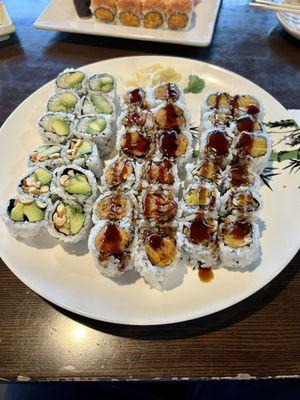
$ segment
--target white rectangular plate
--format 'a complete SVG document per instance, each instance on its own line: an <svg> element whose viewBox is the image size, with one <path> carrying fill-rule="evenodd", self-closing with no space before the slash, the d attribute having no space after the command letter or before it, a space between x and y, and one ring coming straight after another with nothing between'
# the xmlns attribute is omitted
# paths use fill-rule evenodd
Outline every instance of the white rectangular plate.
<svg viewBox="0 0 300 400"><path fill-rule="evenodd" d="M126 38L138 40L152 41L204 47L209 46L211 42L221 0L201 0L201 3L196 6L191 29L187 31L180 31L158 30L97 23L94 18L84 19L80 19L77 14L72 0L52 0L49 6L47 7L33 24L35 28L47 30L54 30L66 32L89 34L93 35Z"/></svg>

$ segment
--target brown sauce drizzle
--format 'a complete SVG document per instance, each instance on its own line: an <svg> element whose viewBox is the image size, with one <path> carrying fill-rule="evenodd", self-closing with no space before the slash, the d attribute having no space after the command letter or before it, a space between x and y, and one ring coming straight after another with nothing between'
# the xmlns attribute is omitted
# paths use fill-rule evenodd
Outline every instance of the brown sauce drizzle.
<svg viewBox="0 0 300 400"><path fill-rule="evenodd" d="M179 145L178 140L179 133L175 130L171 129L164 132L161 137L160 144L160 148L163 154L168 157L175 157Z"/></svg>
<svg viewBox="0 0 300 400"><path fill-rule="evenodd" d="M168 103L166 107L165 106L166 118L165 125L165 129L177 129L179 128L177 118L178 118L178 114L176 113L176 109L173 104L174 103Z"/></svg>
<svg viewBox="0 0 300 400"><path fill-rule="evenodd" d="M209 135L207 143L207 147L213 149L216 156L225 156L228 154L229 150L229 142L226 137L223 131L214 131L209 134Z"/></svg>
<svg viewBox="0 0 300 400"><path fill-rule="evenodd" d="M144 217L147 219L154 218L160 221L167 221L173 219L176 214L178 205L170 198L158 193L147 193L144 199L143 209Z"/></svg>
<svg viewBox="0 0 300 400"><path fill-rule="evenodd" d="M236 145L236 148L240 150L245 154L250 154L252 146L253 146L253 138L250 134L244 133L242 133Z"/></svg>
<svg viewBox="0 0 300 400"><path fill-rule="evenodd" d="M144 116L142 113L132 112L133 113L128 113L125 117L126 124L129 126L133 126L137 125L139 126L143 126L145 122Z"/></svg>
<svg viewBox="0 0 300 400"><path fill-rule="evenodd" d="M101 253L105 255L114 255L121 254L123 251L122 241L122 237L118 228L116 224L114 223L108 222L110 223L107 223L104 229L104 233L102 238L101 239L97 244L96 242L96 247L98 247ZM97 242L97 237L96 240Z"/></svg>
<svg viewBox="0 0 300 400"><path fill-rule="evenodd" d="M218 110L219 109L220 103L222 97L222 93L220 91L219 93L217 93L215 102L215 106Z"/></svg>
<svg viewBox="0 0 300 400"><path fill-rule="evenodd" d="M240 186L249 182L249 173L246 167L240 166L234 166L230 168L231 178L231 182L233 186Z"/></svg>
<svg viewBox="0 0 300 400"><path fill-rule="evenodd" d="M143 100L143 90L141 88L137 88L133 90L129 93L128 99L129 98L129 103L141 103Z"/></svg>
<svg viewBox="0 0 300 400"><path fill-rule="evenodd" d="M149 148L150 144L150 140L139 133L135 132L134 141L132 140L132 136L133 134L129 132L128 131L125 135L125 143L123 143L122 147L124 151L134 155L142 155L146 153Z"/></svg>
<svg viewBox="0 0 300 400"><path fill-rule="evenodd" d="M240 117L237 121L237 128L239 132L245 131L248 132L253 132L254 128L254 121L252 117L248 116L242 116L244 117Z"/></svg>
<svg viewBox="0 0 300 400"><path fill-rule="evenodd" d="M213 280L214 278L214 274L211 268L204 268L200 266L199 265L198 272L198 276L201 282L207 283Z"/></svg>
<svg viewBox="0 0 300 400"><path fill-rule="evenodd" d="M251 115L257 115L260 111L260 109L255 105L249 105L247 109L247 113Z"/></svg>
<svg viewBox="0 0 300 400"><path fill-rule="evenodd" d="M206 241L209 241L210 239L213 228L212 226L207 224L205 220L205 219L200 216L197 216L192 223L190 227L190 239L193 243L198 244L200 244Z"/></svg>
<svg viewBox="0 0 300 400"><path fill-rule="evenodd" d="M163 240L162 236L161 236L157 234L151 234L148 239L148 241L150 245L154 250L158 250L162 245L163 244Z"/></svg>
<svg viewBox="0 0 300 400"><path fill-rule="evenodd" d="M169 98L173 100L178 98L178 91L177 86L173 83L168 83L167 86L167 98Z"/></svg>
<svg viewBox="0 0 300 400"><path fill-rule="evenodd" d="M239 95L235 95L230 101L230 103L231 113L234 114L235 109L238 108Z"/></svg>
<svg viewBox="0 0 300 400"><path fill-rule="evenodd" d="M172 164L168 159L167 161L166 159L161 162L157 163L153 163L149 165L146 171L146 177L147 177L149 181L156 181L160 183L173 184L174 182L174 177L172 173ZM157 168L158 172L157 177L155 171Z"/></svg>
<svg viewBox="0 0 300 400"><path fill-rule="evenodd" d="M230 227L229 232L235 239L242 239L248 235L251 231L251 225L249 222L245 221L237 221L232 225L234 226Z"/></svg>

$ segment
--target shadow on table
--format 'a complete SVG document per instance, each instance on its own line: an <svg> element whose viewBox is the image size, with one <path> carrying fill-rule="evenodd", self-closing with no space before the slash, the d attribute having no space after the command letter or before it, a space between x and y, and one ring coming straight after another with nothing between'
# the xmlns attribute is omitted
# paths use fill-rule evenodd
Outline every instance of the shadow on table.
<svg viewBox="0 0 300 400"><path fill-rule="evenodd" d="M295 56L296 49L300 49L300 40L298 40L292 36L278 25L269 32L268 37L268 44L272 52L281 60L285 63L291 65L300 71L300 61L299 57ZM288 47L292 47L295 48L295 52L290 52ZM281 42L277 41L279 36L282 40Z"/></svg>
<svg viewBox="0 0 300 400"><path fill-rule="evenodd" d="M149 326L137 326L121 325L92 320L67 311L55 305L52 306L68 317L90 328L109 334L122 337L144 340L173 340L203 335L215 331L225 329L229 326L233 325L259 311L275 299L280 293L293 279L298 270L297 257L295 257L286 269L279 274L274 280L258 292L247 299L227 309L209 316L185 322L167 325Z"/></svg>

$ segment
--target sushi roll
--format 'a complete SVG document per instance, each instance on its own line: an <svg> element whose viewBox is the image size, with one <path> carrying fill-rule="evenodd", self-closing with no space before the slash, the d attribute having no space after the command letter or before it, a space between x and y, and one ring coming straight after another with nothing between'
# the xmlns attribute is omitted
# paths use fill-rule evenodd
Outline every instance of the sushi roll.
<svg viewBox="0 0 300 400"><path fill-rule="evenodd" d="M152 109L154 116L158 129L165 130L173 129L176 130L184 130L184 129L188 130L190 126L190 116L184 104L178 102L174 104L170 102L166 104L162 104L157 107Z"/></svg>
<svg viewBox="0 0 300 400"><path fill-rule="evenodd" d="M205 114L210 111L214 110L219 113L227 114L231 114L232 116L231 109L231 104L232 98L230 94L226 92L217 92L211 91L206 93L205 98L202 105L202 119Z"/></svg>
<svg viewBox="0 0 300 400"><path fill-rule="evenodd" d="M246 114L234 120L233 126L235 135L237 135L241 132L261 132L267 135L264 125L253 117L252 115Z"/></svg>
<svg viewBox="0 0 300 400"><path fill-rule="evenodd" d="M248 166L244 165L232 164L234 165L227 166L225 170L223 171L222 176L222 192L224 193L228 190L233 188L237 188L243 186L257 188L259 187L259 179L257 175Z"/></svg>
<svg viewBox="0 0 300 400"><path fill-rule="evenodd" d="M159 226L153 227L150 225L144 227L141 231L134 252L134 260L135 268L150 286L159 290L169 289L173 285L174 277L177 278L180 269L186 268L182 265L180 248L177 240L176 229L170 226Z"/></svg>
<svg viewBox="0 0 300 400"><path fill-rule="evenodd" d="M88 18L92 16L92 14L90 8L91 4L91 0L73 0L74 5L77 13L80 18Z"/></svg>
<svg viewBox="0 0 300 400"><path fill-rule="evenodd" d="M182 104L185 104L185 97L181 88L179 85L174 82L163 82L165 83L161 83L150 89L149 88L148 94L149 100L154 107L156 105L154 104L162 103L166 103L170 102L174 103L178 102Z"/></svg>
<svg viewBox="0 0 300 400"><path fill-rule="evenodd" d="M130 224L134 217L137 209L137 202L135 196L129 192L124 192L121 190L117 191L109 191L99 196L95 203L93 207L93 214L92 219L95 224L102 220L119 221L126 221Z"/></svg>
<svg viewBox="0 0 300 400"><path fill-rule="evenodd" d="M100 158L96 144L88 141L77 139L75 139L67 143L65 150L63 152L63 160L66 165L74 164L82 168L90 170L98 179L101 176L103 168L103 162Z"/></svg>
<svg viewBox="0 0 300 400"><path fill-rule="evenodd" d="M153 185L142 192L140 203L140 218L146 221L152 222L160 224L173 221L178 215L178 204L176 198L171 190L161 190L157 185Z"/></svg>
<svg viewBox="0 0 300 400"><path fill-rule="evenodd" d="M63 149L64 151L64 146L60 145L53 144L53 145L49 144L41 145L37 147L31 152L27 158L27 166L30 168L36 166L43 166L48 168L53 169L62 165L63 165L62 155Z"/></svg>
<svg viewBox="0 0 300 400"><path fill-rule="evenodd" d="M76 243L87 238L92 224L91 217L88 212L85 211L83 206L75 202L59 199L47 210L47 230L50 235L65 243Z"/></svg>
<svg viewBox="0 0 300 400"><path fill-rule="evenodd" d="M125 90L121 99L121 109L125 110L134 111L146 110L149 109L149 104L147 100L147 95L145 90L140 87L130 87Z"/></svg>
<svg viewBox="0 0 300 400"><path fill-rule="evenodd" d="M258 193L252 188L241 186L243 187L234 188L229 190L222 196L220 201L221 205L219 212L221 216L226 216L230 214L234 215L239 214L250 215L257 212L261 209L262 205L262 200Z"/></svg>
<svg viewBox="0 0 300 400"><path fill-rule="evenodd" d="M257 224L253 222L247 216L239 215L238 216L230 215L223 219L219 229L219 255L224 267L229 268L244 268L255 262L259 256L259 229Z"/></svg>
<svg viewBox="0 0 300 400"><path fill-rule="evenodd" d="M67 113L71 113L71 114L75 112L76 106L79 101L79 96L71 91L67 90L61 93L56 93L50 97L50 98L47 104L47 112L51 112L56 113L60 112Z"/></svg>
<svg viewBox="0 0 300 400"><path fill-rule="evenodd" d="M234 119L230 111L224 110L226 111L220 111L216 109L211 110L207 111L202 115L201 121L200 132L199 131L200 135L203 131L210 130L216 130L233 129Z"/></svg>
<svg viewBox="0 0 300 400"><path fill-rule="evenodd" d="M201 136L200 143L200 154L201 158L209 160L214 163L223 167L231 163L232 157L231 147L233 140L230 131L224 130L205 131Z"/></svg>
<svg viewBox="0 0 300 400"><path fill-rule="evenodd" d="M150 157L154 154L155 150L155 142L153 139L137 129L129 130L125 130L119 132L117 136L116 147L120 154L120 155L134 159L138 158L146 159Z"/></svg>
<svg viewBox="0 0 300 400"><path fill-rule="evenodd" d="M121 276L125 271L133 269L132 247L134 236L133 228L124 221L115 222L107 221L101 221L92 228L89 237L88 244L89 250L97 267L103 275L112 278Z"/></svg>
<svg viewBox="0 0 300 400"><path fill-rule="evenodd" d="M116 111L114 103L107 97L103 94L93 94L87 95L82 97L78 103L76 108L76 112L78 116L94 114L101 114L110 115L114 120Z"/></svg>
<svg viewBox="0 0 300 400"><path fill-rule="evenodd" d="M185 215L195 214L200 211L211 212L217 213L219 209L220 205L220 194L217 188L214 184L207 181L198 181L200 182L190 184L183 192L183 199L181 202L181 207Z"/></svg>
<svg viewBox="0 0 300 400"><path fill-rule="evenodd" d="M154 120L152 115L149 111L145 110L133 111L127 110L122 112L118 119L117 123L118 131L123 131L125 127L125 129L138 129L147 134L153 136L156 132L154 124Z"/></svg>
<svg viewBox="0 0 300 400"><path fill-rule="evenodd" d="M42 233L45 227L45 223L46 211L50 203L49 199L36 198L26 195L22 196L17 196L11 197L5 205L2 211L2 219L11 235L17 237L24 239L31 237L34 237Z"/></svg>
<svg viewBox="0 0 300 400"><path fill-rule="evenodd" d="M84 82L86 78L86 74L82 71L71 68L68 68L59 74L55 81L55 88L57 93L62 93L66 91L75 93L79 95L80 96L84 94L85 92L84 86Z"/></svg>
<svg viewBox="0 0 300 400"><path fill-rule="evenodd" d="M19 195L30 195L36 197L36 196L41 197L50 197L51 194L50 189L51 182L53 177L53 173L45 167L34 167L27 170L23 176L19 180L18 189Z"/></svg>
<svg viewBox="0 0 300 400"><path fill-rule="evenodd" d="M158 161L151 160L141 164L137 166L138 170L138 176L137 180L136 185L137 190L140 191L152 185L158 185L160 188L165 189L173 190L175 194L177 194L180 186L180 180L178 176L178 171L176 163L173 163L167 159L157 160Z"/></svg>
<svg viewBox="0 0 300 400"><path fill-rule="evenodd" d="M136 171L135 164L130 159L122 158L117 158L110 163L110 164L105 167L101 181L102 188L107 188L111 190L120 189L126 190L130 190L136 181Z"/></svg>
<svg viewBox="0 0 300 400"><path fill-rule="evenodd" d="M164 29L165 27L165 18L166 20L165 11L165 3L164 1L154 0L143 0L141 1L142 5L143 25L145 28L156 29Z"/></svg>
<svg viewBox="0 0 300 400"><path fill-rule="evenodd" d="M213 214L199 213L196 215L190 215L180 222L178 232L178 240L184 253L184 256L193 268L196 267L209 268L216 264L218 257L218 219Z"/></svg>
<svg viewBox="0 0 300 400"><path fill-rule="evenodd" d="M87 141L90 141L96 144L101 155L102 156L107 155L112 149L114 142L113 132L111 124L112 120L110 115L103 115L91 114L89 115L85 115L75 119L72 125L72 130L76 138Z"/></svg>
<svg viewBox="0 0 300 400"><path fill-rule="evenodd" d="M113 24L116 22L117 8L117 1L113 0L92 0L91 3L91 10L96 19L100 22L109 23Z"/></svg>
<svg viewBox="0 0 300 400"><path fill-rule="evenodd" d="M222 179L222 170L220 166L211 161L207 160L202 160L195 163L190 163L186 164L186 178L187 182L197 181L201 181L205 180L214 184L218 187L221 185Z"/></svg>
<svg viewBox="0 0 300 400"><path fill-rule="evenodd" d="M241 132L237 137L233 145L233 155L236 162L240 165L249 165L253 171L259 174L263 171L267 164L268 163L271 151L271 140L270 136L260 133Z"/></svg>
<svg viewBox="0 0 300 400"><path fill-rule="evenodd" d="M48 112L40 119L38 123L39 131L42 141L47 144L50 143L59 143L63 144L67 141L73 138L73 134L71 128L71 124L75 117L71 114L67 114L60 112L56 113Z"/></svg>
<svg viewBox="0 0 300 400"><path fill-rule="evenodd" d="M86 84L86 89L87 93L91 95L92 94L98 95L103 94L111 99L112 99L112 101L116 102L118 97L117 94L117 82L116 78L112 75L105 73L98 73L92 75L87 79Z"/></svg>
<svg viewBox="0 0 300 400"><path fill-rule="evenodd" d="M98 188L96 179L92 172L77 166L76 164L70 164L70 165L57 168L54 172L54 178L51 184L51 192L56 195L67 201L74 201L80 204L85 204L86 206L91 208L94 201L98 195Z"/></svg>
<svg viewBox="0 0 300 400"><path fill-rule="evenodd" d="M173 30L187 30L190 28L192 15L194 10L194 0L166 0L166 11L167 25L168 29Z"/></svg>
<svg viewBox="0 0 300 400"><path fill-rule="evenodd" d="M164 157L172 160L177 162L180 169L184 163L192 158L193 152L193 142L192 137L189 131L178 132L178 131L173 129L169 129L161 132L158 136L157 143L157 154L158 158Z"/></svg>
<svg viewBox="0 0 300 400"><path fill-rule="evenodd" d="M140 26L142 21L142 17L141 0L117 0L117 16L119 24L134 27L138 27Z"/></svg>

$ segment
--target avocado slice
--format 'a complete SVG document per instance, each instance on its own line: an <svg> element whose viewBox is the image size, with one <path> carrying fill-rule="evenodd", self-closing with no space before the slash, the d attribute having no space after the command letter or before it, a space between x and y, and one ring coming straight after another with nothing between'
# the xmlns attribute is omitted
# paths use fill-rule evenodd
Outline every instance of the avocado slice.
<svg viewBox="0 0 300 400"><path fill-rule="evenodd" d="M65 79L65 87L68 88L81 87L81 85L80 85L84 79L85 75L81 72L79 71L75 71L77 72L70 72Z"/></svg>
<svg viewBox="0 0 300 400"><path fill-rule="evenodd" d="M41 209L37 206L35 202L34 202L29 205L23 205L23 212L30 222L35 222L42 221L44 218L45 211Z"/></svg>
<svg viewBox="0 0 300 400"><path fill-rule="evenodd" d="M12 208L11 212L10 213L11 219L16 222L22 222L24 221L23 204L20 202L18 202L16 206Z"/></svg>
<svg viewBox="0 0 300 400"><path fill-rule="evenodd" d="M104 97L100 95L92 95L91 98L92 102L97 110L97 112L101 114L101 113L106 114L110 114L113 112L113 108L111 104L107 101L106 101Z"/></svg>
<svg viewBox="0 0 300 400"><path fill-rule="evenodd" d="M72 109L75 107L77 100L76 96L71 93L63 93L61 96L61 104L68 110Z"/></svg>
<svg viewBox="0 0 300 400"><path fill-rule="evenodd" d="M67 120L63 119L55 118L52 121L52 128L53 132L60 136L65 136L69 135L70 131L70 126Z"/></svg>
<svg viewBox="0 0 300 400"><path fill-rule="evenodd" d="M52 174L48 171L42 168L38 168L35 172L36 178L40 181L42 185L46 185L46 184L50 183L50 182L52 178Z"/></svg>
<svg viewBox="0 0 300 400"><path fill-rule="evenodd" d="M47 157L55 153L60 153L62 149L60 146L52 145L42 145L37 148L38 153L39 153L44 156L48 156Z"/></svg>
<svg viewBox="0 0 300 400"><path fill-rule="evenodd" d="M78 155L79 157L83 155L88 154L92 152L92 147L90 143L85 141L83 142L82 143L80 147L79 146Z"/></svg>
<svg viewBox="0 0 300 400"><path fill-rule="evenodd" d="M82 212L82 211L81 207L73 207L69 205L65 205L67 217L70 223L70 233L73 234L77 234L80 230L84 224L85 220L85 216Z"/></svg>
<svg viewBox="0 0 300 400"><path fill-rule="evenodd" d="M100 77L99 82L100 90L101 90L106 93L110 92L113 88L114 86L114 82L112 76L111 76L107 74L104 74Z"/></svg>
<svg viewBox="0 0 300 400"><path fill-rule="evenodd" d="M91 187L85 175L75 175L69 179L64 187L67 192L71 194L80 194L88 196L90 196L92 192Z"/></svg>
<svg viewBox="0 0 300 400"><path fill-rule="evenodd" d="M105 118L101 117L97 118L91 119L89 123L87 124L86 133L93 135L101 132L105 129L106 125L106 123Z"/></svg>

